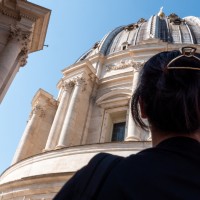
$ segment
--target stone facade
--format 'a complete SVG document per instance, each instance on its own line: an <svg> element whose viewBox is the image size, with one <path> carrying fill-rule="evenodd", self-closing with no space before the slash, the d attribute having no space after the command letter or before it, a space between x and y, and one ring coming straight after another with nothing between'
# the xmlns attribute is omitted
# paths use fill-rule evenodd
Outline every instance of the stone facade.
<svg viewBox="0 0 200 200"><path fill-rule="evenodd" d="M0 179L0 184L1 198L18 200L19 199L40 199L51 200L64 183L79 169L83 166L87 164L90 159L99 152L106 152L123 156L128 156L151 146L151 134L142 130L135 125L130 114L130 103L132 94L137 86L138 75L145 62L152 56L162 51L178 49L186 44L180 43L170 43L154 37L149 38L145 37L140 43L132 45L128 45L124 42L120 44L113 43L119 33L119 30L114 30L99 43L96 43L93 48L75 63L62 70L63 76L57 86L59 90L58 98L55 99L45 91L41 89L37 92L32 102L32 109L29 120L13 160L13 165L4 172ZM115 123L125 123L125 132L123 141L112 142L113 127ZM124 30L132 31L141 26L141 23L148 23L143 19L136 24L124 27L121 34L125 34ZM111 53L107 53L114 44L120 47L115 52L114 48ZM198 44L190 44L195 47L199 50ZM165 15L161 14L161 19L165 19ZM159 31L158 27L153 29Z"/></svg>
<svg viewBox="0 0 200 200"><path fill-rule="evenodd" d="M25 0L2 0L0 3L0 102L2 101L11 83L14 78L20 67L25 65L27 61L28 54L42 49L43 47L50 15L50 10L40 7Z"/></svg>

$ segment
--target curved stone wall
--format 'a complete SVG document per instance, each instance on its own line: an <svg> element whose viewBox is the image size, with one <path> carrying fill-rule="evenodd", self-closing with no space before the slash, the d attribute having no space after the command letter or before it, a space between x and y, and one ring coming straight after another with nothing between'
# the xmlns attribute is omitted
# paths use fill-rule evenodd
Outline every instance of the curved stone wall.
<svg viewBox="0 0 200 200"><path fill-rule="evenodd" d="M30 196L32 200L33 199L52 199L53 197L66 181L79 169L88 163L88 162L92 157L100 152L106 152L118 155L125 156L136 153L141 150L147 148L151 146L151 142L122 142L118 143L110 143L87 145L73 147L56 150L47 152L28 158L17 163L12 166L2 173L0 181L0 191L4 191L2 195L3 199L29 199Z"/></svg>

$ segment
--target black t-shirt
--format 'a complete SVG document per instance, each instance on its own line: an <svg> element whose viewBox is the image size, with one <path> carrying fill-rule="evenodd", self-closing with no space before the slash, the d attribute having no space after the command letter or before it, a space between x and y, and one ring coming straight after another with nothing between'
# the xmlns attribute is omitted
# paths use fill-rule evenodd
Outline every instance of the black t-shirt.
<svg viewBox="0 0 200 200"><path fill-rule="evenodd" d="M137 154L129 156L116 167L113 170L107 179L99 195L98 200L148 200L187 200L200 200L200 144L198 141L185 137L174 137L164 141L155 147L144 150Z"/></svg>
<svg viewBox="0 0 200 200"><path fill-rule="evenodd" d="M97 200L200 200L200 143L193 139L186 137L173 137L162 142L155 147L147 149L121 160L112 170L107 177L98 193L98 197L91 198ZM90 169L93 169L92 164L94 162L90 162L87 166L81 169L63 188L60 193L56 196L55 200L70 200L75 199L88 200L88 194L81 195L83 194L79 191L85 188L84 178Z"/></svg>

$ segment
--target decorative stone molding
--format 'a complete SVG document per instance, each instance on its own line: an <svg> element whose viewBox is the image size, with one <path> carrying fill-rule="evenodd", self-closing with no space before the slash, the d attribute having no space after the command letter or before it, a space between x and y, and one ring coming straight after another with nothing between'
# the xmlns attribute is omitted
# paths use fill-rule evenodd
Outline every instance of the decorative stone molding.
<svg viewBox="0 0 200 200"><path fill-rule="evenodd" d="M71 91L74 87L74 86L78 86L82 87L82 91L84 91L86 88L87 83L86 82L85 78L84 78L81 76L78 76L74 77L70 79L64 81L63 79L61 85L61 86L63 90L67 91Z"/></svg>
<svg viewBox="0 0 200 200"><path fill-rule="evenodd" d="M20 18L25 18L35 22L37 19L37 17L29 14L28 11L23 10L19 10L21 11L19 14L19 11L13 10L9 8L4 5L0 5L0 13L2 13L2 14L15 19L20 20ZM24 0L19 0L22 2L27 2Z"/></svg>
<svg viewBox="0 0 200 200"><path fill-rule="evenodd" d="M82 77L78 77L74 78L74 83L77 85L81 85L85 83L85 79Z"/></svg>
<svg viewBox="0 0 200 200"><path fill-rule="evenodd" d="M174 13L173 13L169 15L168 18L170 20L170 24L171 23L175 25L179 25L183 22L185 21L179 17L179 16Z"/></svg>
<svg viewBox="0 0 200 200"><path fill-rule="evenodd" d="M27 62L29 48L30 40L31 42L30 38L31 32L29 31L23 31L18 27L15 25L11 25L10 27L10 31L9 40L13 38L15 38L19 41L21 46L22 46L22 49L19 55L19 58L20 66L24 66Z"/></svg>
<svg viewBox="0 0 200 200"><path fill-rule="evenodd" d="M131 30L136 29L139 27L139 23L140 24L148 21L143 18L140 19L139 19L137 23L133 23L126 26L124 28L125 31L133 31Z"/></svg>
<svg viewBox="0 0 200 200"><path fill-rule="evenodd" d="M147 20L143 18L141 18L137 21L137 24L143 23L148 21Z"/></svg>
<svg viewBox="0 0 200 200"><path fill-rule="evenodd" d="M34 22L37 22L35 21L39 18L35 17L34 17L26 13L20 13L20 17L23 18L25 18Z"/></svg>
<svg viewBox="0 0 200 200"><path fill-rule="evenodd" d="M122 60L118 63L106 66L106 71L117 70L126 68L131 67L132 67L137 70L138 70L143 67L144 63L144 61L140 62L136 62L133 60Z"/></svg>
<svg viewBox="0 0 200 200"><path fill-rule="evenodd" d="M75 85L82 87L82 91L85 91L86 89L86 84L87 86L85 78L81 77L77 76L79 77L74 78L73 80Z"/></svg>
<svg viewBox="0 0 200 200"><path fill-rule="evenodd" d="M98 81L97 80L97 78L95 74L89 74L89 81L94 82Z"/></svg>
<svg viewBox="0 0 200 200"><path fill-rule="evenodd" d="M19 20L20 18L19 14L14 11L10 9L5 7L6 6L0 5L0 13L2 13L2 14L15 19Z"/></svg>
<svg viewBox="0 0 200 200"><path fill-rule="evenodd" d="M96 49L99 48L100 42L99 41L97 42L93 45L92 49Z"/></svg>
<svg viewBox="0 0 200 200"><path fill-rule="evenodd" d="M96 94L94 94L90 97L90 101L94 104L96 103L96 97L97 99Z"/></svg>
<svg viewBox="0 0 200 200"><path fill-rule="evenodd" d="M74 85L75 85L73 81L69 80L71 81L63 81L62 86L63 90L66 91L71 91L73 89Z"/></svg>
<svg viewBox="0 0 200 200"><path fill-rule="evenodd" d="M11 25L10 28L10 32L9 39L16 38L17 38L18 41L22 42L22 44L25 44L30 41L30 38L29 40L31 32L29 31L24 31L20 29L22 28L20 28L15 25Z"/></svg>
<svg viewBox="0 0 200 200"><path fill-rule="evenodd" d="M137 23L132 23L134 24L131 24L127 26L124 27L125 32L126 31L130 31L134 29L137 29L139 27Z"/></svg>
<svg viewBox="0 0 200 200"><path fill-rule="evenodd" d="M40 117L40 118L44 118L45 116L45 111L43 107L41 105L37 104L33 107L33 108L29 117L30 120L33 115L34 114Z"/></svg>
<svg viewBox="0 0 200 200"><path fill-rule="evenodd" d="M23 48L19 55L19 60L20 66L25 66L27 62L28 54L28 49L27 48Z"/></svg>
<svg viewBox="0 0 200 200"><path fill-rule="evenodd" d="M134 62L132 66L137 72L139 70L144 66L145 62L143 61L141 62Z"/></svg>

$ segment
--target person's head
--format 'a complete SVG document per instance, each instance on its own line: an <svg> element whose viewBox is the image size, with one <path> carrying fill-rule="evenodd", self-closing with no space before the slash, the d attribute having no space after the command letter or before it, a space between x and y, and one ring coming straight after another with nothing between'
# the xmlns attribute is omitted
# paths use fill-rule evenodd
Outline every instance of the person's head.
<svg viewBox="0 0 200 200"><path fill-rule="evenodd" d="M183 54L179 51L170 51L168 52L162 52L149 59L141 70L138 84L132 98L131 107L133 118L137 125L144 129L149 128L142 120L140 113L139 102L142 106L142 111L146 116L149 122L150 126L162 133L190 134L194 133L200 129L200 60L199 60L193 56L180 56ZM200 54L195 54L195 56L200 58Z"/></svg>

